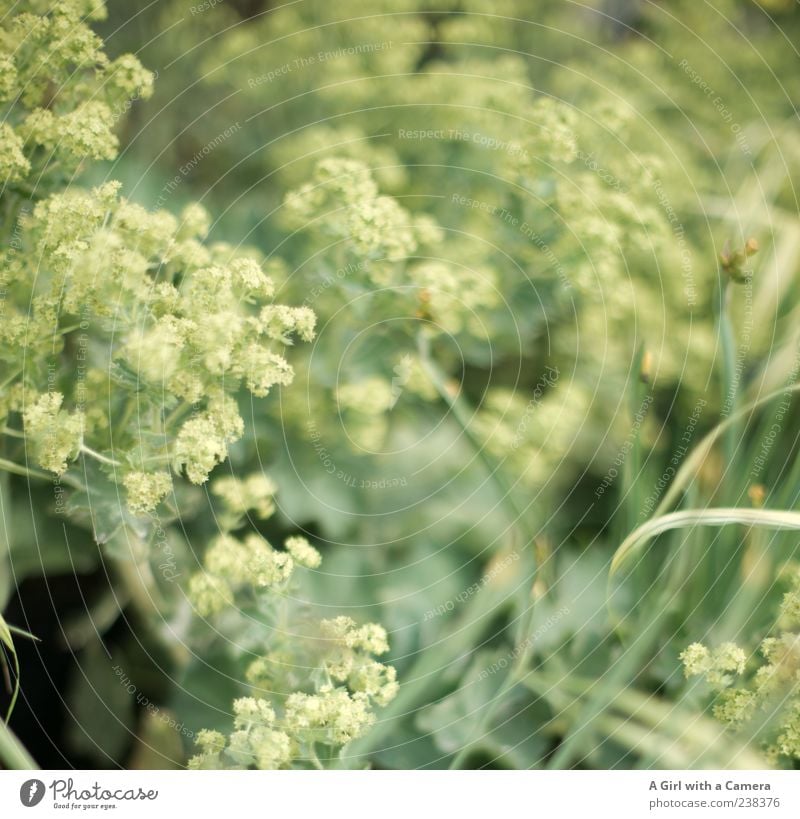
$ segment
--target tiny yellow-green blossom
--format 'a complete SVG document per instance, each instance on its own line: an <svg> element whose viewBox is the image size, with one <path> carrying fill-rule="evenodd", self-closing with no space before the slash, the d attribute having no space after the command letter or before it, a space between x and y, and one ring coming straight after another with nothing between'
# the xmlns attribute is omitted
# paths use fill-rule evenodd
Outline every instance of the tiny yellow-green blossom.
<svg viewBox="0 0 800 819"><path fill-rule="evenodd" d="M761 645L761 652L767 661L766 665L759 669L756 675L756 681L758 689L763 692L770 692L781 686L794 682L800 670L800 638L796 633L786 632L777 637L765 639Z"/></svg>
<svg viewBox="0 0 800 819"><path fill-rule="evenodd" d="M128 473L124 478L123 482L127 492L127 505L133 514L142 515L153 511L172 488L172 481L170 475L165 472L148 473L137 471Z"/></svg>
<svg viewBox="0 0 800 819"><path fill-rule="evenodd" d="M257 397L265 397L274 385L288 385L292 383L294 376L294 371L284 357L264 349L261 345L254 343L247 346L242 357L241 372L244 377L247 388Z"/></svg>
<svg viewBox="0 0 800 819"><path fill-rule="evenodd" d="M731 643L726 643L712 651L699 644L690 645L681 656L687 676L702 675L718 693L713 708L714 716L732 729L738 729L761 718L766 759L773 765L800 758L800 635L793 632L780 632L775 636L763 640L760 649L765 661L741 686L731 687L731 674L744 675L747 656L743 650ZM786 610L785 597L779 622L795 622ZM797 588L798 578L796 568L793 572L791 596Z"/></svg>
<svg viewBox="0 0 800 819"><path fill-rule="evenodd" d="M374 661L368 661L351 672L349 680L350 688L354 691L362 692L374 700L378 705L385 706L395 697L399 688L396 678L396 668Z"/></svg>
<svg viewBox="0 0 800 819"><path fill-rule="evenodd" d="M800 625L800 579L796 575L794 580L792 589L784 594L780 609L780 616L782 621L788 627Z"/></svg>
<svg viewBox="0 0 800 819"><path fill-rule="evenodd" d="M684 672L687 677L693 676L704 675L710 667L711 662L710 653L707 647L699 643L693 643L680 654L679 658L682 662L684 666Z"/></svg>
<svg viewBox="0 0 800 819"><path fill-rule="evenodd" d="M200 769L217 767L232 767L223 763L222 755L233 763L233 767L246 768L254 766L260 769L278 769L285 766L291 761L294 749L291 739L284 731L273 728L276 718L275 713L266 700L251 698L241 698L234 701L234 730L228 740L214 731L211 737L198 735L197 744L201 752L190 760L190 768Z"/></svg>
<svg viewBox="0 0 800 819"><path fill-rule="evenodd" d="M172 378L181 365L181 350L183 342L171 316L164 316L147 329L131 336L122 353L129 366L145 381L156 384L170 383Z"/></svg>
<svg viewBox="0 0 800 819"><path fill-rule="evenodd" d="M113 113L105 103L97 101L89 101L74 110L62 116L55 115L51 110L42 108L32 111L21 126L21 131L26 140L39 145L52 152L63 152L75 160L92 159L99 160L116 158L118 141L112 130L114 123Z"/></svg>
<svg viewBox="0 0 800 819"><path fill-rule="evenodd" d="M293 536L286 539L285 544L285 548L298 564L305 567L315 569L321 564L322 558L318 550L311 546L307 539L301 536Z"/></svg>
<svg viewBox="0 0 800 819"><path fill-rule="evenodd" d="M203 239L209 231L211 219L206 209L198 203L191 203L184 208L180 215L178 234L181 239L198 237Z"/></svg>
<svg viewBox="0 0 800 819"><path fill-rule="evenodd" d="M280 341L286 344L290 343L289 337L292 332L296 332L304 342L313 340L315 333L316 316L310 308L304 307L295 308L279 305L270 305L262 309L259 319L262 332L271 339Z"/></svg>
<svg viewBox="0 0 800 819"><path fill-rule="evenodd" d="M274 513L275 507L273 498L277 490L276 484L266 476L260 473L255 473L242 480L229 475L215 480L212 485L212 492L222 499L228 511L235 515L240 516L251 510L261 519L266 519Z"/></svg>
<svg viewBox="0 0 800 819"><path fill-rule="evenodd" d="M703 644L695 643L689 646L679 657L683 663L686 676L704 676L707 682L718 687L724 687L730 684L732 680L730 673L740 674L744 673L747 657L746 653L733 643L728 642L721 645L711 653Z"/></svg>
<svg viewBox="0 0 800 819"><path fill-rule="evenodd" d="M13 97L18 81L17 73L13 58L7 54L0 56L0 101L7 101Z"/></svg>
<svg viewBox="0 0 800 819"><path fill-rule="evenodd" d="M272 725L275 721L275 712L266 700L249 697L244 697L234 701L233 705L235 717L234 724L235 728L240 729L246 729L252 727L253 724Z"/></svg>
<svg viewBox="0 0 800 819"><path fill-rule="evenodd" d="M283 768L290 762L293 756L293 746L290 736L282 731L269 730L256 732L252 742L257 766L261 770L271 770Z"/></svg>
<svg viewBox="0 0 800 819"><path fill-rule="evenodd" d="M153 73L145 69L137 58L130 54L124 54L106 66L105 72L108 83L114 87L125 100L136 98L147 99L152 95L154 78Z"/></svg>
<svg viewBox="0 0 800 819"><path fill-rule="evenodd" d="M265 539L258 535L252 534L245 539L245 544L248 550L252 580L255 586L266 587L284 584L290 577L294 568L294 563L291 556L287 553L274 550Z"/></svg>
<svg viewBox="0 0 800 819"><path fill-rule="evenodd" d="M366 652L379 655L388 651L388 641L385 629L379 625L370 623L360 627L350 618L346 616L340 616L336 618L321 621L320 626L322 637L349 648L358 649Z"/></svg>
<svg viewBox="0 0 800 819"><path fill-rule="evenodd" d="M252 533L242 541L231 535L222 535L215 539L205 555L204 564L208 573L223 580L234 589L246 585L257 587L268 587L283 584L290 578L294 567L293 560L288 553L276 551L262 536Z"/></svg>
<svg viewBox="0 0 800 819"><path fill-rule="evenodd" d="M778 752L782 755L791 758L800 759L800 700L794 699L788 708L782 724L782 729L779 734L775 744Z"/></svg>
<svg viewBox="0 0 800 819"><path fill-rule="evenodd" d="M357 382L341 385L337 390L336 396L339 407L343 409L349 409L367 415L379 415L384 413L393 406L396 397L392 390L392 385L387 379L375 376Z"/></svg>
<svg viewBox="0 0 800 819"><path fill-rule="evenodd" d="M733 728L737 728L743 725L753 717L758 704L758 700L754 692L744 689L727 689L721 693L713 709L714 717Z"/></svg>
<svg viewBox="0 0 800 819"><path fill-rule="evenodd" d="M189 581L188 596L198 614L202 617L207 617L221 612L233 604L233 593L229 585L224 579L204 573L199 573L192 576Z"/></svg>
<svg viewBox="0 0 800 819"><path fill-rule="evenodd" d="M175 442L175 461L178 469L185 468L186 475L192 483L201 484L205 482L213 468L227 458L228 440L236 440L225 435L216 419L212 418L209 412L195 418L191 418L181 427Z"/></svg>
<svg viewBox="0 0 800 819"><path fill-rule="evenodd" d="M222 767L221 755L227 743L226 737L217 731L204 729L198 732L195 741L200 752L189 760L188 767L195 770L216 769Z"/></svg>
<svg viewBox="0 0 800 819"><path fill-rule="evenodd" d="M313 181L286 196L286 214L291 224L304 228L310 227L328 235L344 239L356 254L374 260L394 262L405 258L416 250L417 244L413 223L409 213L390 197L378 195L378 189L367 166L356 160L337 158L326 158L317 163Z"/></svg>
<svg viewBox="0 0 800 819"><path fill-rule="evenodd" d="M376 720L370 705L385 706L395 697L398 689L395 669L373 660L363 646L384 648L386 632L372 625L360 627L348 616L322 622L320 629L323 639L308 645L294 637L280 650L255 660L247 669L246 679L261 691L274 696L274 701L250 697L235 700L233 730L221 755L217 755L218 745L208 749L201 745L201 753L191 761L193 767L281 768L296 760L307 760L309 750L317 743L335 748L361 736ZM295 691L287 696L279 692L300 671L305 678L309 667L315 667L313 691ZM337 687L326 681L331 679L348 684Z"/></svg>
<svg viewBox="0 0 800 819"><path fill-rule="evenodd" d="M743 674L746 666L747 656L743 649L730 642L726 642L719 646L713 653L713 664L716 672L719 676L708 681L715 683L720 682L724 679L727 672L731 672L737 675Z"/></svg>
<svg viewBox="0 0 800 819"><path fill-rule="evenodd" d="M291 733L313 740L315 737L333 744L345 744L362 735L374 722L375 718L368 706L368 697L359 693L351 694L344 688L333 688L329 686L321 689L319 694L313 695L294 693L287 698L284 717L287 728Z"/></svg>
<svg viewBox="0 0 800 819"><path fill-rule="evenodd" d="M30 169L30 164L23 152L23 141L14 131L12 127L6 123L0 123L0 179L4 182L18 181L26 176Z"/></svg>
<svg viewBox="0 0 800 819"><path fill-rule="evenodd" d="M230 270L236 285L249 295L260 298L271 298L274 292L274 285L271 278L264 273L261 267L255 260L247 258L241 258L233 261L230 265Z"/></svg>
<svg viewBox="0 0 800 819"><path fill-rule="evenodd" d="M378 655L386 653L389 649L387 634L385 629L380 625L373 623L369 623L355 629L348 635L347 642L351 647L360 649L363 651Z"/></svg>
<svg viewBox="0 0 800 819"><path fill-rule="evenodd" d="M175 217L163 210L152 212L137 204L123 199L117 205L114 216L114 226L139 252L148 257L154 256L165 253L177 231L178 223Z"/></svg>
<svg viewBox="0 0 800 819"><path fill-rule="evenodd" d="M247 583L252 578L252 569L249 552L243 543L231 535L222 535L215 539L207 551L204 560L204 564L208 572L224 579L235 586Z"/></svg>
<svg viewBox="0 0 800 819"><path fill-rule="evenodd" d="M151 95L153 77L132 54L109 59L87 21L105 16L101 0L25 0L7 5L0 43L0 101L7 103L0 129L0 179L9 194L5 216L10 240L0 254L0 289L3 293L0 338L8 365L0 409L18 468L29 458L59 475L83 451L92 484L107 479L109 491L124 489L127 506L152 537L162 524L152 514L181 477L201 485L246 431L239 407L245 389L260 397L294 379L286 348L314 338L316 317L311 308L274 304L275 282L288 280L288 265L276 256L260 263L261 252L205 241L212 219L200 204L189 204L178 217L165 210L152 211L120 196L121 184L111 181L87 191L74 182L87 169L84 179L103 174L88 161L115 159L119 145L114 130L134 101ZM193 769L310 766L315 756L312 742L324 741L331 753L373 721L370 705L387 701L395 677L365 654L363 646L374 643L353 624L346 644L325 644L304 617L294 619L295 598L285 593L296 566L318 567L321 555L302 537L288 538L280 551L258 533L231 535L250 512L263 519L274 513L275 484L263 475L215 480L211 489L226 507L218 518L222 534L207 546L201 570L190 577L184 589L195 618L219 616L216 628L240 624L251 647L264 638L267 655L252 663L247 676L261 682L272 673L264 698L237 698L231 732L201 731L189 766ZM349 242L397 257L398 243L411 247L416 222L393 201L380 197L369 178L359 180L370 201L359 202L334 165L320 173L334 202L338 184L348 203L344 229L358 228ZM354 668L353 689L325 687L338 656L343 685ZM69 515L75 514L67 499L76 478L58 482L57 504ZM200 498L202 493L184 486L179 497ZM121 481L112 471L122 465ZM292 692L303 696L288 704Z"/></svg>
<svg viewBox="0 0 800 819"><path fill-rule="evenodd" d="M51 392L40 396L35 403L26 407L23 414L26 436L33 446L36 459L43 468L58 474L65 472L69 461L77 457L82 443L83 429L83 415L77 412L71 414L61 409L64 397L61 393Z"/></svg>

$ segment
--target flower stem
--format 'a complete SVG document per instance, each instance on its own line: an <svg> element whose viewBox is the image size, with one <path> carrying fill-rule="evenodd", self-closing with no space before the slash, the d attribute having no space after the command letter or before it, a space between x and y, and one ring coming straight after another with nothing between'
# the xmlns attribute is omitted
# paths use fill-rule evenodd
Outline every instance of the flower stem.
<svg viewBox="0 0 800 819"><path fill-rule="evenodd" d="M121 467L123 463L103 455L84 445L81 445L81 452L86 455L93 458L98 461L105 464L117 467Z"/></svg>

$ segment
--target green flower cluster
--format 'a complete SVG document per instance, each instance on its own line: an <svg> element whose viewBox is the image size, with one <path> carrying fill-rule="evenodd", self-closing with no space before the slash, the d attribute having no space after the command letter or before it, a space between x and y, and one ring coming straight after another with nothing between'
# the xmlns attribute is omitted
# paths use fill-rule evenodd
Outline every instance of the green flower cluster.
<svg viewBox="0 0 800 819"><path fill-rule="evenodd" d="M103 7L69 1L39 13L38 4L16 4L2 38L2 86L10 106L4 129L5 197L12 219L6 228L15 240L0 256L0 282L4 293L0 356L8 372L1 409L3 419L19 412L35 460L46 469L61 475L81 452L106 452L100 459L127 488L133 514L149 513L169 491L168 463L194 483L203 483L245 429L234 397L241 386L261 398L274 386L290 384L294 372L280 351L296 337L313 339L315 319L312 310L273 304L274 281L253 256L234 255L226 245L204 243L210 220L203 208L191 203L177 218L165 210L151 212L119 195L120 183L109 182L88 191L72 186L59 190L64 172L73 173L82 160L115 157L114 106L148 94L153 78L129 54L111 62L85 20L102 18ZM22 179L36 174L36 193L32 211ZM79 378L64 377L71 367Z"/></svg>
<svg viewBox="0 0 800 819"><path fill-rule="evenodd" d="M345 744L363 735L375 720L373 706L386 706L398 691L395 669L372 658L389 650L386 631L377 624L357 625L351 618L342 616L313 623L305 632L274 636L274 649L248 664L245 675L254 695L234 700L234 727L228 738L215 730L204 730L197 736L198 753L189 761L190 768L283 768L298 764L319 764L317 746L324 747L329 758L334 758ZM214 540L204 555L204 569L193 576L189 584L189 599L200 618L213 617L219 624L230 618L238 621L249 597L259 599L277 622L288 622L291 615L288 594L297 567L317 569L322 557L304 536L295 535L284 540L285 551L275 550L263 536L251 533L241 538L227 531ZM241 480L224 477L213 482L212 491L222 499L231 529L241 528L250 509L268 515L275 486L266 478L253 475Z"/></svg>
<svg viewBox="0 0 800 819"><path fill-rule="evenodd" d="M254 258L234 258L226 246L206 246L199 233L208 221L193 205L180 220L165 211L151 213L119 197L116 182L89 191L72 190L52 195L36 205L24 235L31 253L15 254L3 270L5 287L13 294L0 335L5 345L4 357L45 356L59 349L66 354L74 337L84 345L78 348L84 368L109 373L114 390L111 410L76 396L60 396L59 405L70 398L92 417L83 434L100 449L111 448L107 430L118 418L114 411L126 400L170 409L171 423L158 420L146 444L134 429L116 429L114 456L143 472L142 464L169 460L194 483L204 483L212 469L226 458L229 444L242 436L243 425L234 397L241 386L262 398L273 386L291 384L294 371L281 353L294 334L305 340L313 339L315 316L309 308L291 308L271 303L274 283ZM40 465L58 472L66 470L66 453L77 454L79 447L62 445L60 458L40 442L42 423L28 407L43 403L41 379L30 363L19 379L24 388L10 409L19 409L32 420L25 429L38 451L47 453Z"/></svg>
<svg viewBox="0 0 800 819"><path fill-rule="evenodd" d="M0 135L0 174L11 189L28 190L25 181L31 179L38 189L47 178L64 177L72 173L86 160L114 159L119 141L112 130L132 99L150 97L154 77L130 53L111 61L104 52L102 40L86 23L106 17L104 4L95 0L68 0L55 4L30 1L1 4L4 24L0 39L0 101L9 104Z"/></svg>
<svg viewBox="0 0 800 819"><path fill-rule="evenodd" d="M688 392L705 392L716 347L711 308L717 271L713 256L699 249L709 241L691 187L674 184L699 162L682 154L694 145L677 134L664 151L652 134L679 119L667 98L653 111L650 72L676 66L652 66L659 49L644 50L636 37L613 44L627 55L618 67L611 51L597 51L598 65L584 65L584 49L564 49L567 42L591 42L592 16L568 15L560 2L543 2L534 15L525 0L498 3L490 15L480 3L431 3L421 0L367 7L350 0L341 8L304 5L280 8L239 25L234 8L218 6L194 26L174 26L181 53L194 55L211 93L238 95L236 104L269 130L272 139L255 138L241 172L280 180L294 191L273 207L279 218L261 220L265 187L235 198L241 220L255 217L264 236L284 224L304 233L285 253L302 273L287 285L297 298L310 298L330 341L313 352L320 373L340 366L333 352L364 310L404 355L415 356L414 334L421 320L441 334L436 356L442 368L454 376L461 361L448 353L447 334L453 334L468 368L488 370L488 362L541 371L543 353L569 376L537 398L537 406L554 424L530 423L524 410L531 396L519 389L522 407L503 418L497 436L515 441L514 458L542 466L527 473L530 484L541 487L557 468L564 475L591 458L602 473L625 439L626 422L614 408L627 380L631 346L645 339L653 355L652 383L670 390L680 381ZM387 420L363 413L348 422L356 447L335 436L334 414L341 391L391 381L394 362L376 354L374 364L342 369L337 389L321 389L297 412L296 449L309 446L304 433L309 413L336 464L346 464L351 449L378 449L393 430ZM483 427L497 427L494 408L505 403L504 387L490 384L475 413ZM161 25L175 24L181 7L167 5ZM379 471L381 465L347 465L341 472ZM659 87L685 93L681 84L665 76ZM680 11L709 29L688 3ZM417 227L426 218L432 231L424 240ZM579 77L608 76L614 81L578 82ZM575 418L588 420L575 441ZM341 300L358 304L343 316ZM300 389L289 400L303 401L307 390ZM417 407L423 424L430 407ZM597 453L598 435L609 444ZM331 36L343 48L331 51Z"/></svg>
<svg viewBox="0 0 800 819"><path fill-rule="evenodd" d="M385 631L374 623L359 627L350 618L320 621L316 638L307 640L300 645L295 641L284 652L274 652L253 662L247 670L247 678L259 696L234 700L234 724L232 733L227 737L217 731L202 731L197 738L199 753L190 760L190 768L283 768L295 762L320 766L318 748L325 748L326 759L333 758L349 742L363 735L375 721L373 706L387 705L399 690L394 668L374 660L371 655L384 653L389 649ZM312 691L284 691L286 678L299 671L307 675L312 668L311 679L317 681Z"/></svg>
<svg viewBox="0 0 800 819"><path fill-rule="evenodd" d="M186 646L197 651L209 641L207 618L223 623L253 618L247 607L291 618L286 592L298 566L314 570L322 557L304 536L284 537L284 550L274 549L257 525L274 514L276 485L261 472L238 478L234 473L212 480L209 496L221 532L200 555L183 539L200 515L198 490L248 432L240 410L241 401L263 400L276 387L289 386L295 374L284 353L296 340L312 341L317 317L308 305L295 307L275 302L286 266L277 258L206 241L211 220L204 208L192 202L177 216L166 210L151 211L121 195L121 183L106 182L90 189L73 183L89 161L113 159L118 151L113 129L132 101L149 95L153 77L129 54L110 61L86 21L103 19L103 5L92 0L47 4L34 0L1 4L5 20L0 42L0 102L6 103L4 123L0 128L4 249L0 252L0 420L3 426L5 470L38 482L52 472L58 511L108 545L108 559L142 560L131 596L158 600L158 619L172 619L169 642L175 648L175 633L186 641L175 654L188 664ZM372 704L386 704L396 691L394 671L368 654L387 651L386 636L376 625L323 636L325 625L294 647L316 657L316 664L296 664L297 672L276 675L284 690L279 719L263 698L237 698L234 734L220 745L218 734L201 732L201 753L193 765L284 767L309 756L322 737L333 748L361 735L373 721ZM400 219L399 211L375 198L357 217L379 243L384 219ZM202 565L185 586L160 589L150 570L158 563L156 546L165 551L161 566L165 586L181 575L175 563ZM256 655L276 647L274 632L253 628L252 642ZM308 678L314 667L328 682ZM335 653L340 670L326 671Z"/></svg>
<svg viewBox="0 0 800 819"><path fill-rule="evenodd" d="M317 569L321 561L320 553L303 537L295 535L284 540L285 551L276 551L262 535L250 532L242 538L232 533L246 524L248 512L252 511L262 520L271 516L275 509L273 498L276 487L268 477L254 473L243 480L232 477L226 477L215 480L212 485L212 492L221 498L224 508L219 520L224 532L213 540L204 555L204 569L193 576L189 584L189 595L196 611L202 618L218 614L233 604L235 593L245 588L270 588L284 590L291 578L296 565Z"/></svg>
<svg viewBox="0 0 800 819"><path fill-rule="evenodd" d="M764 660L744 682L737 684L737 679L746 674L748 654L734 643L726 643L712 650L699 643L691 644L680 656L687 677L702 676L717 693L713 709L715 717L731 728L741 730L756 722L769 734L763 743L766 756L773 764L800 759L800 572L795 572L790 590L784 594L780 607L777 636L767 638L761 643L760 652Z"/></svg>

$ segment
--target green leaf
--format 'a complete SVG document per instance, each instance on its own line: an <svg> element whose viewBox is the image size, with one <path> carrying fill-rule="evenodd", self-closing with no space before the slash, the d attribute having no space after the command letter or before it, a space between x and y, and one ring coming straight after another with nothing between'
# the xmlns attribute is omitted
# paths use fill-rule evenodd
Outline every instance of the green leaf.
<svg viewBox="0 0 800 819"><path fill-rule="evenodd" d="M138 691L132 693L114 669L114 662L99 642L95 642L79 657L80 661L73 674L66 696L70 717L67 727L66 739L69 746L74 752L87 756L106 766L121 758L133 735L135 698Z"/></svg>
<svg viewBox="0 0 800 819"><path fill-rule="evenodd" d="M92 531L95 542L100 545L106 544L127 525L138 537L144 538L147 531L147 521L131 514L126 505L124 491L107 473L107 469L92 462L86 462L86 490L73 492L67 504L67 511L71 519Z"/></svg>
<svg viewBox="0 0 800 819"><path fill-rule="evenodd" d="M232 701L243 694L244 687L238 680L244 677L243 671L232 666L229 655L218 650L213 652L207 651L202 658L198 657L190 662L183 677L176 686L176 693L171 705L180 722L196 734L200 729L215 729L226 733L230 732L233 716L231 710Z"/></svg>
<svg viewBox="0 0 800 819"><path fill-rule="evenodd" d="M91 571L99 561L98 549L89 536L55 516L43 514L37 517L35 530L30 515L20 515L16 517L14 537L9 556L14 578L18 584L27 577L45 574L54 575L65 573L73 574ZM48 493L38 493L33 496L33 508L46 508Z"/></svg>
<svg viewBox="0 0 800 819"><path fill-rule="evenodd" d="M512 694L506 697L493 716L492 723L482 735L478 733L479 723L502 687L510 662L505 652L480 652L466 673L458 690L420 712L416 720L416 728L430 735L443 755L452 755L470 746L470 754L483 756L490 762L504 767L529 768L539 764L546 748L545 739L537 731L537 727L546 721L541 714L537 719L533 713L535 707L529 695Z"/></svg>
<svg viewBox="0 0 800 819"><path fill-rule="evenodd" d="M8 722L15 706L20 687L20 670L18 658L11 632L11 630L4 617L0 613L0 642L2 642L8 652L11 656L14 667L14 683L13 690L5 719L6 723ZM0 653L0 658L5 665L5 656Z"/></svg>

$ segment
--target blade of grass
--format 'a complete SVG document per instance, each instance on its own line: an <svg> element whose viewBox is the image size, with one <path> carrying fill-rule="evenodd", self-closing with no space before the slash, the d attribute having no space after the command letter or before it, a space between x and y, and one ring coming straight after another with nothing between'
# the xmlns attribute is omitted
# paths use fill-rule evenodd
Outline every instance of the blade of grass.
<svg viewBox="0 0 800 819"><path fill-rule="evenodd" d="M750 415L759 408L785 393L793 393L800 392L800 383L795 383L773 391L745 405L718 424L702 439L686 459L678 470L672 483L654 512L654 517L662 515L676 504L681 494L696 475L712 448L719 439L729 428Z"/></svg>
<svg viewBox="0 0 800 819"><path fill-rule="evenodd" d="M622 742L635 752L648 754L664 763L661 767L687 768L696 766L701 760L706 767L748 769L763 769L767 767L762 756L748 743L732 736L718 723L685 707L668 702L655 695L628 688L619 692L609 710L598 722L598 728L602 729L604 735ZM584 699L592 697L595 681L566 675L535 671L523 680L529 688L561 709L566 709L569 697L573 705Z"/></svg>
<svg viewBox="0 0 800 819"><path fill-rule="evenodd" d="M10 729L4 722L0 721L0 761L7 770L31 770L38 769L37 765Z"/></svg>
<svg viewBox="0 0 800 819"><path fill-rule="evenodd" d="M681 577L673 572L659 599L653 604L651 617L645 619L635 638L605 676L598 681L596 692L550 761L548 767L553 768L565 767L570 760L575 758L577 745L594 729L596 719L604 713L622 689L629 687L641 672L645 659L656 644L661 634L663 624L670 615L670 601ZM643 548L644 544L658 535L671 530L699 525L722 526L734 523L777 529L800 529L800 513L760 509L720 508L722 509L688 510L667 514L649 521L629 535L614 555L609 575L609 584L617 571Z"/></svg>
<svg viewBox="0 0 800 819"><path fill-rule="evenodd" d="M619 520L623 523L625 533L635 526L639 511L639 500L637 490L637 483L641 466L641 429L649 408L649 404L645 405L648 392L645 370L650 368L645 362L647 355L644 345L640 345L633 359L627 388L628 396L628 407L632 433L631 448L625 461L623 472L623 479L620 503L624 508Z"/></svg>
<svg viewBox="0 0 800 819"><path fill-rule="evenodd" d="M20 670L18 657L10 629L1 613L0 616L0 641L3 645L11 657L14 667L14 682L9 704L5 718L7 724L15 706L18 697L20 684ZM5 664L5 659L3 656L0 660Z"/></svg>
<svg viewBox="0 0 800 819"><path fill-rule="evenodd" d="M749 526L759 526L776 530L800 530L800 512L754 508L723 507L719 508L686 510L670 513L650 520L638 528L625 539L613 556L609 574L609 580L649 541L660 534L674 529L697 525L708 526L724 526L732 524L741 524Z"/></svg>

